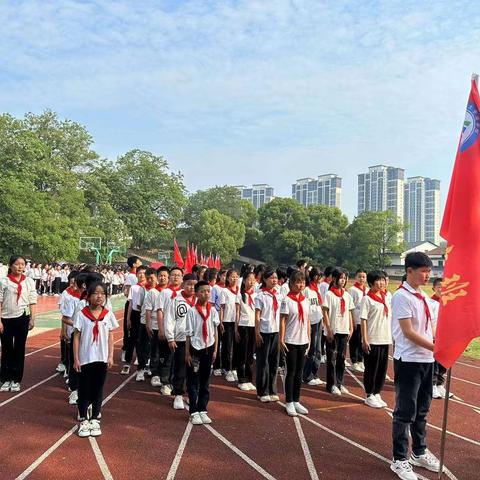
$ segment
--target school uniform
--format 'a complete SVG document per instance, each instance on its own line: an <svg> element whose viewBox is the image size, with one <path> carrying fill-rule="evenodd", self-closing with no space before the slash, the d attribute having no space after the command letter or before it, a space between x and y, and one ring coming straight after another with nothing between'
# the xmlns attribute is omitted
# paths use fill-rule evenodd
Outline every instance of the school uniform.
<svg viewBox="0 0 480 480"><path fill-rule="evenodd" d="M286 358L285 393L287 403L295 402L299 402L303 371L306 357L305 354L310 342L309 332L310 328L309 309L310 311L310 302L302 293L298 297L290 294L281 301L280 314L286 316L285 325L285 336L284 341L287 347Z"/></svg>
<svg viewBox="0 0 480 480"><path fill-rule="evenodd" d="M330 393L335 385L339 389L343 384L345 365L345 353L348 336L350 332L350 316L355 307L351 295L344 289L341 290L341 297L337 296L330 288L325 297L323 307L327 308L330 322L330 327L333 332L333 339L331 342L327 340L326 345L326 353L327 357L326 366L326 388Z"/></svg>
<svg viewBox="0 0 480 480"><path fill-rule="evenodd" d="M132 360L134 350L137 345L140 328L142 306L144 302L146 290L143 285L135 284L130 287L128 298L129 305L131 305L130 322L131 325L128 334L125 351L125 363L130 364ZM127 322L125 316L125 324ZM138 349L137 351L137 357L138 355Z"/></svg>
<svg viewBox="0 0 480 480"><path fill-rule="evenodd" d="M392 300L392 332L395 345L394 354L394 378L396 397L395 409L393 415L392 433L393 439L393 460L408 460L409 431L411 433L413 454L417 456L423 455L427 449L426 440L426 418L428 414L432 398L433 384L433 369L434 361L433 352L417 345L405 337L401 329L400 320L410 318L414 330L428 340L433 342L432 319L428 298L423 292L418 292L405 281L402 286L394 293Z"/></svg>
<svg viewBox="0 0 480 480"><path fill-rule="evenodd" d="M434 364L434 368L433 385L438 387L445 385L445 376L447 369L437 361L435 360ZM436 330L437 325L440 297L433 295L430 299L430 304L433 321Z"/></svg>
<svg viewBox="0 0 480 480"><path fill-rule="evenodd" d="M78 390L78 411L81 419L86 419L88 406L92 404L92 418L97 419L101 411L101 407L103 396L103 387L106 379L108 356L109 352L108 341L110 332L119 326L114 314L110 311L104 308L100 316L95 320L88 307L83 307L75 316L73 320L75 333L76 335L80 335L79 340L78 358L81 368L79 375Z"/></svg>
<svg viewBox="0 0 480 480"><path fill-rule="evenodd" d="M318 372L320 364L321 351L320 340L322 333L322 324L323 318L322 307L323 301L318 286L310 284L306 288L304 292L306 299L309 303L308 315L310 320L310 344L304 367L303 380L307 383L312 380L318 378Z"/></svg>
<svg viewBox="0 0 480 480"><path fill-rule="evenodd" d="M59 269L55 269L53 270L52 281L52 290L54 295L59 295L60 293L61 276L62 274L60 270Z"/></svg>
<svg viewBox="0 0 480 480"><path fill-rule="evenodd" d="M353 301L355 308L353 311L353 331L349 343L350 358L353 364L355 364L363 362L363 355L361 331L361 324L360 311L361 303L368 291L368 287L355 283L348 291Z"/></svg>
<svg viewBox="0 0 480 480"><path fill-rule="evenodd" d="M259 397L271 395L277 395L277 373L279 362L279 350L278 346L279 340L280 305L282 298L276 289L269 291L262 289L258 293L255 299L255 310L260 310L260 321L259 330L263 341L261 345L256 347L256 384L257 392Z"/></svg>
<svg viewBox="0 0 480 480"><path fill-rule="evenodd" d="M380 393L384 386L388 365L388 357L389 347L392 343L392 335L391 326L392 310L390 301L384 292L380 292L374 293L370 290L362 300L360 307L360 317L366 324L367 335L370 348L370 353L364 353L364 362L365 366L364 377L364 386L367 397L372 394L376 395Z"/></svg>
<svg viewBox="0 0 480 480"><path fill-rule="evenodd" d="M319 285L319 292L323 301L325 298L330 286L329 282L322 281ZM320 344L321 354L325 359L326 355L326 337L324 334L320 334ZM324 327L322 324L322 332Z"/></svg>
<svg viewBox="0 0 480 480"><path fill-rule="evenodd" d="M70 271L71 270L63 268L60 272L61 273L60 280L60 293L62 293L68 288L69 284L68 275L69 277Z"/></svg>
<svg viewBox="0 0 480 480"><path fill-rule="evenodd" d="M238 361L238 344L235 340L236 305L237 297L239 291L238 287L234 289L227 287L222 290L220 302L223 309L223 323L224 331L222 335L222 349L221 353L222 357L222 363L223 369L229 372L237 369Z"/></svg>
<svg viewBox="0 0 480 480"><path fill-rule="evenodd" d="M127 322L127 318L129 306L130 302L128 298L127 298L124 309L123 324L123 341L122 350L125 351L127 347L129 334ZM138 280L135 272L132 270L126 275L125 279L124 286L129 286L130 288L138 283Z"/></svg>
<svg viewBox="0 0 480 480"><path fill-rule="evenodd" d="M185 336L189 337L190 347L190 354L192 358L191 365L187 366L186 379L187 388L189 399L189 413L206 412L209 399L209 382L212 363L212 358L215 347L215 332L220 322L218 312L209 303L204 307L197 305L188 311L186 318L186 325Z"/></svg>
<svg viewBox="0 0 480 480"><path fill-rule="evenodd" d="M236 305L239 305L240 311L238 326L238 331L240 339L238 346L238 357L237 372L239 384L248 383L252 383L255 346L255 301L256 295L252 288L252 293L244 292L245 302L241 293L238 293L236 300Z"/></svg>
<svg viewBox="0 0 480 480"><path fill-rule="evenodd" d="M1 354L0 379L2 383L7 381L11 382L20 383L23 378L25 354L25 345L29 329L30 315L30 305L37 303L37 295L34 281L22 275L18 283L9 276L0 280L0 290L1 320L4 328L3 332L0 336L2 349Z"/></svg>
<svg viewBox="0 0 480 480"><path fill-rule="evenodd" d="M209 302L213 305L219 314L221 305L221 298L222 292L225 287L226 286L216 283L213 285L211 285L211 290ZM222 337L223 336L219 335L217 349L217 355L213 367L214 371L217 370L221 370L223 366L221 358L223 348L222 343Z"/></svg>

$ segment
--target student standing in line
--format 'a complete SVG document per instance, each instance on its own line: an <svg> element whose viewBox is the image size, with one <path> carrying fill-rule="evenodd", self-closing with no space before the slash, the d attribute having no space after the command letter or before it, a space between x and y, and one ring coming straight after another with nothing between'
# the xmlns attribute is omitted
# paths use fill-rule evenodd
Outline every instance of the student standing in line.
<svg viewBox="0 0 480 480"><path fill-rule="evenodd" d="M346 270L340 268L336 268L331 272L332 280L331 285L324 299L323 310L324 328L326 335L327 368L326 379L326 390L335 395L340 395L344 393L350 393L344 385L345 357L346 346L353 331L353 317L352 313L355 308L350 294L344 289L348 279Z"/></svg>
<svg viewBox="0 0 480 480"><path fill-rule="evenodd" d="M310 303L308 299L302 293L305 288L305 273L301 271L294 271L289 279L290 291L288 295L282 300L280 312L280 334L279 339L280 347L284 352L286 356L286 370L285 383L286 411L289 416L297 416L297 414L308 414L308 410L300 403L300 395L303 373L307 351L310 343L310 321L309 317Z"/></svg>
<svg viewBox="0 0 480 480"><path fill-rule="evenodd" d="M127 321L128 314L130 301L128 300L130 288L138 282L136 274L137 268L141 266L142 262L139 257L135 256L130 256L127 260L127 264L129 268L129 272L125 278L123 291L126 301L124 309L123 324L123 339L122 354L121 361L125 363L125 357L126 353L129 334L128 326Z"/></svg>
<svg viewBox="0 0 480 480"><path fill-rule="evenodd" d="M325 299L327 293L329 289L332 278L331 275L333 268L332 266L327 266L323 273L323 278L319 285L319 292L322 299ZM320 363L325 364L326 362L326 338L325 327L326 326L322 325L323 334L321 336L321 342L320 346L321 350L321 356Z"/></svg>
<svg viewBox="0 0 480 480"><path fill-rule="evenodd" d="M354 284L348 291L352 298L355 308L353 312L354 328L352 335L349 341L350 358L352 362L352 371L363 373L364 369L361 330L360 306L363 299L369 290L366 285L367 281L367 274L362 268L356 271Z"/></svg>
<svg viewBox="0 0 480 480"><path fill-rule="evenodd" d="M210 297L209 301L211 304L217 311L218 315L220 315L222 290L225 288L225 284L226 270L222 269L218 271L216 268L208 268L204 276L205 280L210 284ZM213 372L214 376L222 376L221 352L222 350L222 333L220 330L219 335L217 349L218 354L216 356L213 366Z"/></svg>
<svg viewBox="0 0 480 480"><path fill-rule="evenodd" d="M405 259L406 280L392 297L392 331L395 344L394 355L394 376L396 399L392 425L393 451L393 459L390 469L403 480L415 480L419 477L412 471L412 465L425 468L434 472L439 472L439 460L427 449L426 438L426 424L432 398L433 383L434 347L433 340L434 336L432 315L429 304L429 300L420 287L428 283L432 265L430 258L426 254L419 252L408 253ZM408 459L409 441L409 433L412 439L412 454Z"/></svg>
<svg viewBox="0 0 480 480"><path fill-rule="evenodd" d="M79 419L80 423L78 433L79 437L97 436L101 435L100 419L104 385L108 368L112 367L114 347L113 330L119 326L114 314L103 306L106 302L107 294L106 286L102 283L94 283L88 287L86 298L88 304L79 312L74 315L74 367L79 374L78 405ZM88 406L92 405L91 419L87 418Z"/></svg>
<svg viewBox="0 0 480 480"><path fill-rule="evenodd" d="M18 392L21 388L20 384L23 378L25 357L25 346L29 330L34 329L35 319L35 305L37 301L37 294L34 281L24 275L26 260L22 255L14 255L9 260L7 277L0 280L0 337L2 349L1 354L0 379L0 392Z"/></svg>

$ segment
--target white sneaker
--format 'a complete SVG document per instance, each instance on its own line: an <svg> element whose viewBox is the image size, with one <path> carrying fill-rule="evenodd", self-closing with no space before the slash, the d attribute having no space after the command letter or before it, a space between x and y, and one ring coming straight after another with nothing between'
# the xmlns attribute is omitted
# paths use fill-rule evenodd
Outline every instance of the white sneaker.
<svg viewBox="0 0 480 480"><path fill-rule="evenodd" d="M320 362L321 364L325 364L326 362L326 355L321 355Z"/></svg>
<svg viewBox="0 0 480 480"><path fill-rule="evenodd" d="M93 419L91 420L90 421L90 435L94 437L99 436L102 434L100 426L100 421L97 419Z"/></svg>
<svg viewBox="0 0 480 480"><path fill-rule="evenodd" d="M12 382L10 388L10 392L19 392L20 390L20 383L16 382Z"/></svg>
<svg viewBox="0 0 480 480"><path fill-rule="evenodd" d="M235 377L232 371L228 371L225 376L225 380L228 382L233 382L235 381Z"/></svg>
<svg viewBox="0 0 480 480"><path fill-rule="evenodd" d="M363 361L361 362L359 362L359 364L362 370L362 373L365 372L365 366Z"/></svg>
<svg viewBox="0 0 480 480"><path fill-rule="evenodd" d="M144 381L145 379L145 374L144 370L138 370L136 374L136 380L137 382Z"/></svg>
<svg viewBox="0 0 480 480"><path fill-rule="evenodd" d="M296 410L295 407L294 402L289 402L285 404L285 408L288 415L294 417L295 417L298 415Z"/></svg>
<svg viewBox="0 0 480 480"><path fill-rule="evenodd" d="M308 413L308 409L306 408L298 402L294 402L294 407L297 413L300 414L307 415Z"/></svg>
<svg viewBox="0 0 480 480"><path fill-rule="evenodd" d="M151 378L151 382L150 382L152 387L161 387L161 380L159 376L154 376Z"/></svg>
<svg viewBox="0 0 480 480"><path fill-rule="evenodd" d="M363 373L363 371L360 364L358 363L354 363L352 367L352 369L354 372Z"/></svg>
<svg viewBox="0 0 480 480"><path fill-rule="evenodd" d="M380 409L378 408L382 408L382 406L374 394L370 394L365 400L365 404L370 407Z"/></svg>
<svg viewBox="0 0 480 480"><path fill-rule="evenodd" d="M66 369L65 365L61 363L59 363L56 368L55 370L60 373L65 371Z"/></svg>
<svg viewBox="0 0 480 480"><path fill-rule="evenodd" d="M217 377L222 376L222 370L220 369L214 369L213 371L213 375Z"/></svg>
<svg viewBox="0 0 480 480"><path fill-rule="evenodd" d="M350 393L348 389L343 385L341 385L340 388L340 392L343 394L348 394Z"/></svg>
<svg viewBox="0 0 480 480"><path fill-rule="evenodd" d="M313 386L317 386L318 385L317 380L318 379L313 378L315 379L313 379L308 382L307 381L307 385Z"/></svg>
<svg viewBox="0 0 480 480"><path fill-rule="evenodd" d="M259 397L259 399L262 403L266 403L271 401L271 397L269 395L266 395Z"/></svg>
<svg viewBox="0 0 480 480"><path fill-rule="evenodd" d="M76 405L78 401L78 392L79 391L75 390L71 392L69 396L69 400L68 401L70 405Z"/></svg>
<svg viewBox="0 0 480 480"><path fill-rule="evenodd" d="M150 377L152 376L152 372L150 368L146 368L145 371L145 375Z"/></svg>
<svg viewBox="0 0 480 480"><path fill-rule="evenodd" d="M200 412L200 417L203 424L208 424L212 423L212 421L209 416L208 418L207 412Z"/></svg>
<svg viewBox="0 0 480 480"><path fill-rule="evenodd" d="M438 388L435 384L433 387L433 393L432 395L433 399L439 399L444 398L439 390L439 386Z"/></svg>
<svg viewBox="0 0 480 480"><path fill-rule="evenodd" d="M190 420L193 425L202 425L203 423L201 416L199 412L196 412L190 415Z"/></svg>
<svg viewBox="0 0 480 480"><path fill-rule="evenodd" d="M442 398L445 398L446 396L446 390L444 386L442 385L438 386L437 387L438 392L442 395ZM449 398L452 398L454 395L450 390L449 394Z"/></svg>
<svg viewBox="0 0 480 480"><path fill-rule="evenodd" d="M252 391L256 391L256 389L255 385L253 385L251 382L247 383L248 389L248 390Z"/></svg>
<svg viewBox="0 0 480 480"><path fill-rule="evenodd" d="M138 366L138 358L136 358L134 362L134 366Z"/></svg>
<svg viewBox="0 0 480 480"><path fill-rule="evenodd" d="M440 468L440 463L438 459L427 449L424 454L417 457L412 453L411 458L410 456L409 462L413 465L427 469L433 472L439 472Z"/></svg>
<svg viewBox="0 0 480 480"><path fill-rule="evenodd" d="M8 381L5 381L0 388L0 392L9 392L11 387L12 382Z"/></svg>
<svg viewBox="0 0 480 480"><path fill-rule="evenodd" d="M160 391L162 395L166 396L170 396L172 393L172 389L170 385L162 385Z"/></svg>
<svg viewBox="0 0 480 480"><path fill-rule="evenodd" d="M247 391L250 390L249 384L247 383L239 383L238 386L239 389L243 391Z"/></svg>
<svg viewBox="0 0 480 480"><path fill-rule="evenodd" d="M234 370L232 371L235 381L238 381L238 375L236 370Z"/></svg>
<svg viewBox="0 0 480 480"><path fill-rule="evenodd" d="M183 398L181 395L177 395L174 399L173 408L176 410L183 410L185 407L184 403Z"/></svg>
<svg viewBox="0 0 480 480"><path fill-rule="evenodd" d="M120 373L122 375L129 375L130 373L130 365L124 365Z"/></svg>
<svg viewBox="0 0 480 480"><path fill-rule="evenodd" d="M279 399L280 399L278 395L274 394L275 395L270 395L270 401L274 402L275 401L279 401Z"/></svg>
<svg viewBox="0 0 480 480"><path fill-rule="evenodd" d="M121 359L122 362L125 362L126 354L125 350L122 350Z"/></svg>
<svg viewBox="0 0 480 480"><path fill-rule="evenodd" d="M331 394L340 396L342 393L338 387L337 386L333 386L331 392L330 392Z"/></svg>
<svg viewBox="0 0 480 480"><path fill-rule="evenodd" d="M417 476L414 472L410 464L407 460L396 460L391 463L390 468L400 479L405 480L418 480Z"/></svg>
<svg viewBox="0 0 480 480"><path fill-rule="evenodd" d="M375 396L377 400L380 404L383 407L387 407L388 405L382 398L380 394L375 394Z"/></svg>
<svg viewBox="0 0 480 480"><path fill-rule="evenodd" d="M67 378L68 380L69 375L66 369L63 373L63 378Z"/></svg>
<svg viewBox="0 0 480 480"><path fill-rule="evenodd" d="M351 367L351 364L349 360L345 359L344 363L345 365L345 367Z"/></svg>
<svg viewBox="0 0 480 480"><path fill-rule="evenodd" d="M90 421L86 420L83 420L80 424L77 432L79 437L89 437L90 435Z"/></svg>

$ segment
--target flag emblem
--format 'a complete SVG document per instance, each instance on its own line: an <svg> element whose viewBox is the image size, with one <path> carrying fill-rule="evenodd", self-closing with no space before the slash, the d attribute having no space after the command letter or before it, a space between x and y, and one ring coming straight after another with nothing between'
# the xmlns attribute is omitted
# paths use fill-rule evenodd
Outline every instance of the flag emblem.
<svg viewBox="0 0 480 480"><path fill-rule="evenodd" d="M450 278L445 278L442 283L442 287L441 300L444 307L449 301L454 300L459 297L463 297L468 294L467 289L469 282L460 282L460 275L455 274Z"/></svg>
<svg viewBox="0 0 480 480"><path fill-rule="evenodd" d="M460 151L463 152L475 143L479 134L480 126L480 114L476 106L473 102L469 102L467 107L466 114L461 136L460 145Z"/></svg>

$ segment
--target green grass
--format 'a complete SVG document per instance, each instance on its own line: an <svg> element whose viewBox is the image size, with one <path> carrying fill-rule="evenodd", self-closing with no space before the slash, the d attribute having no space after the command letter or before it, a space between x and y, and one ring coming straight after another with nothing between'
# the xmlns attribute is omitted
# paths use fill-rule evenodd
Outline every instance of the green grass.
<svg viewBox="0 0 480 480"><path fill-rule="evenodd" d="M480 359L480 338L475 338L466 349L464 353L465 356L475 359Z"/></svg>

